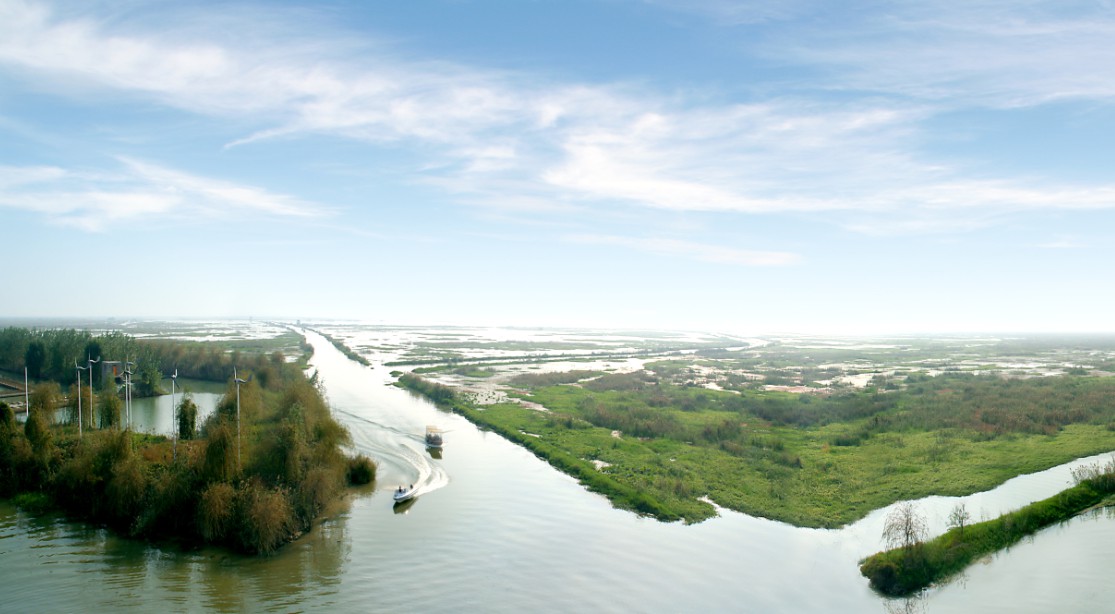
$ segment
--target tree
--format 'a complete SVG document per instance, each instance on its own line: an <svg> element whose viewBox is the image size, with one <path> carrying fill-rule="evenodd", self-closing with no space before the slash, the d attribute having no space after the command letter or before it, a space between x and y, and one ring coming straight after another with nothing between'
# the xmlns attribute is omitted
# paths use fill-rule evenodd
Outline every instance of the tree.
<svg viewBox="0 0 1115 614"><path fill-rule="evenodd" d="M69 407L67 413L67 421L71 424L77 424L78 418L78 387L76 383L69 386L68 398L70 399Z"/></svg>
<svg viewBox="0 0 1115 614"><path fill-rule="evenodd" d="M948 521L950 527L959 529L962 536L964 529L969 522L971 517L964 503L958 503L949 514Z"/></svg>
<svg viewBox="0 0 1115 614"><path fill-rule="evenodd" d="M29 376L36 379L40 378L42 374L42 369L46 361L47 354L45 345L40 341L34 341L28 345L25 355L25 364L28 370Z"/></svg>
<svg viewBox="0 0 1115 614"><path fill-rule="evenodd" d="M197 406L189 396L185 396L178 406L178 438L184 440L189 440L193 439L196 432L196 425L198 410Z"/></svg>
<svg viewBox="0 0 1115 614"><path fill-rule="evenodd" d="M35 386L34 390L30 393L30 406L31 412L43 415L48 424L54 422L54 414L56 407L62 403L62 395L59 385L55 382L44 382Z"/></svg>
<svg viewBox="0 0 1115 614"><path fill-rule="evenodd" d="M139 360L139 377L136 389L137 395L143 397L154 396L163 392L161 388L162 373L159 371L157 362L154 360Z"/></svg>
<svg viewBox="0 0 1115 614"><path fill-rule="evenodd" d="M909 502L904 502L897 505L887 517L884 526L882 537L888 549L902 548L909 551L922 542L928 535L927 519L918 512L913 503Z"/></svg>
<svg viewBox="0 0 1115 614"><path fill-rule="evenodd" d="M49 479L56 455L57 448L53 442L53 436L48 419L44 416L44 412L33 412L28 415L24 427L24 434L31 449L31 484Z"/></svg>
<svg viewBox="0 0 1115 614"><path fill-rule="evenodd" d="M121 416L122 402L115 389L115 386L111 385L103 387L98 396L100 424L100 428L113 428L119 426L121 422Z"/></svg>

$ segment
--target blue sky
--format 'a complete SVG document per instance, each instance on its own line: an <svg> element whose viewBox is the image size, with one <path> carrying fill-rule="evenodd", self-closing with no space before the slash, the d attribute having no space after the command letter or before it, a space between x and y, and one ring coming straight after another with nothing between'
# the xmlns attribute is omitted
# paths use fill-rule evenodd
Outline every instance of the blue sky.
<svg viewBox="0 0 1115 614"><path fill-rule="evenodd" d="M0 1L0 232L9 258L0 292L0 316L349 318L392 323L615 326L755 332L856 333L1112 331L1115 226L1115 8L1108 2L1022 1L852 2L693 0L555 0L269 3Z"/></svg>

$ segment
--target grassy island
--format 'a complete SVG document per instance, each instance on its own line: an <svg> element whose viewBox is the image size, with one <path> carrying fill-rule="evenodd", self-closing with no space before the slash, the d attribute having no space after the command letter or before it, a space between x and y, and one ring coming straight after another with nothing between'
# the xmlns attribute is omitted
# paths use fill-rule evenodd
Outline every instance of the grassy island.
<svg viewBox="0 0 1115 614"><path fill-rule="evenodd" d="M959 573L979 558L1006 548L1044 528L1069 519L1087 510L1110 500L1115 490L1115 467L1109 465L1103 469L1095 467L1081 475L1077 485L1049 498L1034 503L995 519L966 526L957 526L933 540L909 544L872 555L862 562L860 569L875 590L890 596L909 596L935 583Z"/></svg>
<svg viewBox="0 0 1115 614"><path fill-rule="evenodd" d="M10 405L0 402L0 496L10 497L25 507L61 510L73 518L107 526L126 536L192 545L217 544L250 553L269 553L304 532L343 494L346 482L367 482L374 478L374 465L366 458L349 459L341 452L349 433L333 418L319 389L303 373L306 355L289 363L282 352L253 354L215 349L203 343L109 339L71 331L43 333L6 330L0 337L0 359L20 354L4 343L25 338L44 345L48 357L60 353L62 366L85 359L86 347L93 344L107 356L115 343L129 346L144 370L167 373L176 365L180 373L229 382L215 413L197 429L196 410L188 394L180 396L178 440L121 429L121 398L117 383L106 372L95 397L90 395L83 409L82 430L76 425L77 411L64 412L57 395L58 383L43 379L34 383L29 417L20 425ZM50 338L84 341L51 345ZM231 378L235 367L240 385Z"/></svg>

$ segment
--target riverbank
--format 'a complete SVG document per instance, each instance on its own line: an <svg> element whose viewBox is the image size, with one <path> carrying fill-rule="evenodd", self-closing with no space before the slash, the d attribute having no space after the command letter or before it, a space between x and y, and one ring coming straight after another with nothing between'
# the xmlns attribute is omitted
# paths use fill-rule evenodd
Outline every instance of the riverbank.
<svg viewBox="0 0 1115 614"><path fill-rule="evenodd" d="M366 358L347 346L343 341L339 340L320 330L308 326L304 326L305 330L311 331L320 335L332 344L336 349L344 354L348 358L364 366L370 366L370 362Z"/></svg>
<svg viewBox="0 0 1115 614"><path fill-rule="evenodd" d="M887 596L902 597L911 595L961 572L976 560L1009 547L1040 530L1083 513L1115 502L1115 462L1101 469L1098 465L1079 474L1080 483L1058 494L988 521L953 528L935 539L877 553L861 562L860 570L875 590Z"/></svg>

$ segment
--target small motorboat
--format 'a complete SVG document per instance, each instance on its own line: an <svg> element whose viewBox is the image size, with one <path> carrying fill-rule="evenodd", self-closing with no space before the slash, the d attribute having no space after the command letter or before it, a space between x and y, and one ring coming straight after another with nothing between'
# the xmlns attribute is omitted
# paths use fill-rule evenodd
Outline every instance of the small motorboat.
<svg viewBox="0 0 1115 614"><path fill-rule="evenodd" d="M399 503L413 499L417 495L417 490L412 483L409 487L400 486L394 491L393 497L395 502Z"/></svg>
<svg viewBox="0 0 1115 614"><path fill-rule="evenodd" d="M440 450L443 446L443 433L438 427L431 425L426 425L425 442L427 447L436 450Z"/></svg>

